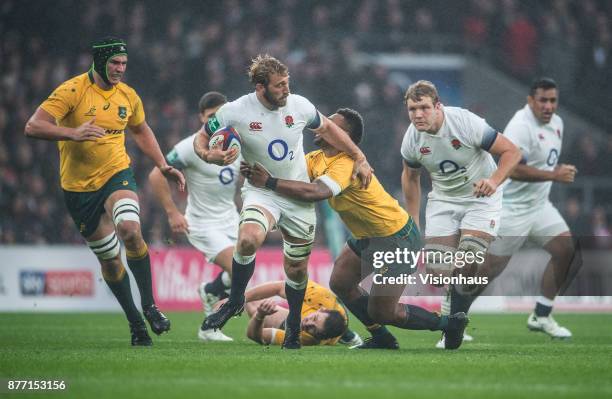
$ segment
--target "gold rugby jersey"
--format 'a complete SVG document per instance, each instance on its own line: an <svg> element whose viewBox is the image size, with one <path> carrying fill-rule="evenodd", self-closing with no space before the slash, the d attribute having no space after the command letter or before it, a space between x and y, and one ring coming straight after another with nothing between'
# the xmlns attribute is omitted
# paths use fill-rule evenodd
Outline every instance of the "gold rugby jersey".
<svg viewBox="0 0 612 399"><path fill-rule="evenodd" d="M328 200L329 204L340 216L354 237L358 239L369 237L384 237L392 235L399 231L408 222L409 214L399 205L398 201L386 192L374 174L368 189L362 189L360 179L351 180L354 161L346 153L340 153L332 157L326 157L322 150L317 150L306 154L307 168L311 181L323 176L332 179L340 188L341 192Z"/></svg>
<svg viewBox="0 0 612 399"><path fill-rule="evenodd" d="M129 166L130 160L125 147L125 130L127 126L137 126L146 120L143 105L135 90L122 82L107 90L102 89L94 83L93 72L89 71L63 83L39 106L53 116L59 126L75 128L94 118L94 124L105 129L105 136L94 141L59 141L61 186L66 191L87 192L99 190L113 175Z"/></svg>
<svg viewBox="0 0 612 399"><path fill-rule="evenodd" d="M302 318L321 309L336 310L340 312L346 320L347 316L346 311L332 291L311 280L309 280L307 286L301 311ZM319 341L311 335L301 330L300 335L301 344L305 346L320 345L334 345L339 341L340 337L336 337ZM285 335L285 330L275 329L271 343L277 345L282 345Z"/></svg>

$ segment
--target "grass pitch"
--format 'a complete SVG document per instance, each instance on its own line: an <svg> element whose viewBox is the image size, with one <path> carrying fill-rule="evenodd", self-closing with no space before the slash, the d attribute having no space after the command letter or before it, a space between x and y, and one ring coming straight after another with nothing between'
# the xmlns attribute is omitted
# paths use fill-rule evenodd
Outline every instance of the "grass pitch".
<svg viewBox="0 0 612 399"><path fill-rule="evenodd" d="M65 380L68 388L61 392L6 394L5 386L0 388L0 397L10 397L139 398L290 398L312 397L357 398L428 398L461 397L512 398L530 396L539 398L592 397L611 397L612 391L612 314L561 314L556 319L574 333L571 341L553 341L544 334L529 332L526 327L526 315L472 315L468 332L476 337L473 343L465 343L459 351L444 351L433 347L439 337L437 333L391 329L400 341L401 351L354 351L343 347L307 347L299 351L282 351L277 347L263 347L250 342L245 337L246 317L231 320L224 331L237 341L230 343L200 343L195 335L202 318L199 313L169 313L173 324L171 333L156 338L152 349L134 349L129 346L129 330L121 314L26 314L0 313L0 380L12 379ZM363 329L355 328L363 336Z"/></svg>

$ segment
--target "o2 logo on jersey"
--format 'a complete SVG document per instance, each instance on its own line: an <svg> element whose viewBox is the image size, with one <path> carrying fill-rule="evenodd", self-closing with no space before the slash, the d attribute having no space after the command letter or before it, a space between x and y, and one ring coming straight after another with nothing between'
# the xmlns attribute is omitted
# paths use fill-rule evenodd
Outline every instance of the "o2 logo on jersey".
<svg viewBox="0 0 612 399"><path fill-rule="evenodd" d="M551 149L550 151L546 162L548 166L553 166L557 164L559 154L557 149Z"/></svg>
<svg viewBox="0 0 612 399"><path fill-rule="evenodd" d="M289 160L293 160L294 156L294 152L289 150L288 145L284 140L280 139L272 140L268 146L268 153L271 158L276 161L281 161L285 159L289 154Z"/></svg>
<svg viewBox="0 0 612 399"><path fill-rule="evenodd" d="M233 169L229 167L224 167L226 168L221 169L219 173L219 179L222 184L225 185L231 184L234 180L235 176L234 175L234 171Z"/></svg>
<svg viewBox="0 0 612 399"><path fill-rule="evenodd" d="M445 160L441 162L440 161L439 168L441 173L444 174L451 174L461 170L463 172L467 171L465 167L461 167L456 163L453 161L449 160Z"/></svg>

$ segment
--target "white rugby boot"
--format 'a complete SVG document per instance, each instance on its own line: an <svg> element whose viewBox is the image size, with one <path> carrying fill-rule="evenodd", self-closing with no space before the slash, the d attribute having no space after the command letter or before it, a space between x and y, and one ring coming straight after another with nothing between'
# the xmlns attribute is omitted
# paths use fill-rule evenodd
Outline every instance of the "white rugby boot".
<svg viewBox="0 0 612 399"><path fill-rule="evenodd" d="M212 341L221 342L227 342L234 340L230 337L225 335L221 330L217 329L213 329L205 330L199 329L198 333L198 337L201 341L208 342L214 342Z"/></svg>
<svg viewBox="0 0 612 399"><path fill-rule="evenodd" d="M537 317L533 312L529 317L527 321L527 326L529 330L543 332L547 334L552 338L563 339L567 339L572 337L572 333L566 328L559 325L550 314L548 317Z"/></svg>
<svg viewBox="0 0 612 399"><path fill-rule="evenodd" d="M435 347L439 349L445 349L445 337L443 333L440 339L436 344ZM466 333L464 333L463 338L463 342L471 342L475 339L472 336Z"/></svg>

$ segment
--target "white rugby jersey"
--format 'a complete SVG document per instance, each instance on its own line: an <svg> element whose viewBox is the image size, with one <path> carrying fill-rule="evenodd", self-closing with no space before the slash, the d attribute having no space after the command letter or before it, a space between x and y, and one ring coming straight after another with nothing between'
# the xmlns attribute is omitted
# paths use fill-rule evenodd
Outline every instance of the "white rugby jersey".
<svg viewBox="0 0 612 399"><path fill-rule="evenodd" d="M543 124L539 122L527 104L521 109L517 111L504 130L504 135L520 148L526 165L542 170L551 171L556 167L561 152L563 133L563 120L555 113L548 124ZM537 204L543 204L548 198L553 181L537 182L525 182L511 180L504 190L503 203L531 206Z"/></svg>
<svg viewBox="0 0 612 399"><path fill-rule="evenodd" d="M484 178L489 178L496 169L496 165L491 155L488 151L495 140L497 133L485 120L465 109L454 107L443 107L444 121L439 131L435 134L418 131L412 123L407 130L403 139L401 150L402 156L409 166L416 168L423 166L430 172L432 183L432 192L430 196L434 198L450 198L465 197L473 198L473 184Z"/></svg>
<svg viewBox="0 0 612 399"><path fill-rule="evenodd" d="M200 225L210 226L212 221L238 225L238 215L234 201L237 179L238 181L240 158L230 165L222 166L208 163L199 158L194 151L193 143L198 132L180 141L166 156L168 163L184 172L188 192L187 205L185 215L190 226L196 227Z"/></svg>
<svg viewBox="0 0 612 399"><path fill-rule="evenodd" d="M303 136L302 132L305 127L316 129L321 125L321 117L312 103L304 97L294 94L288 95L286 106L273 110L267 109L257 98L254 92L234 101L224 104L209 121L206 127L206 132L210 135L220 127L231 126L241 135L242 147L241 153L244 160L251 165L257 162L264 166L273 177L309 182L303 147ZM245 181L246 186L250 185Z"/></svg>

